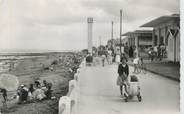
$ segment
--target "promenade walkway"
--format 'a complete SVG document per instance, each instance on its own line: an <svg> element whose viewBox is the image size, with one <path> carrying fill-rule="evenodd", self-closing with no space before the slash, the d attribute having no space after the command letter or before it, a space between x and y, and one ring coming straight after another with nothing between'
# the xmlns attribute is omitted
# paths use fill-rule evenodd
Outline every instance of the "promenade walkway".
<svg viewBox="0 0 184 114"><path fill-rule="evenodd" d="M78 107L77 114L179 114L179 82L148 72L145 74L141 73L137 75L140 81L141 87L141 94L143 99L142 102L138 102L137 98L133 99L128 102L124 102L124 100L120 95L119 88L116 84L117 72L117 65L113 64L115 65L106 65L105 67L99 66L101 65L95 66L87 67L82 70L81 71L79 75L80 78L79 85L80 90L79 93ZM133 69L130 65L130 74L132 73Z"/></svg>

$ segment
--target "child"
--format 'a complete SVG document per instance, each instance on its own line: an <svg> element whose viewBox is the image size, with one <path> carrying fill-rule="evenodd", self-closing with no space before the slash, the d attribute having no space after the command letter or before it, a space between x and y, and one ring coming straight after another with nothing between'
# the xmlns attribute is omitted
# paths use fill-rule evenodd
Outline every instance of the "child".
<svg viewBox="0 0 184 114"><path fill-rule="evenodd" d="M142 57L140 60L140 73L142 68L143 73L146 74L146 64L145 66L144 61Z"/></svg>
<svg viewBox="0 0 184 114"><path fill-rule="evenodd" d="M133 60L134 68L134 72L132 73L139 73L138 67L139 61L139 57L138 56Z"/></svg>

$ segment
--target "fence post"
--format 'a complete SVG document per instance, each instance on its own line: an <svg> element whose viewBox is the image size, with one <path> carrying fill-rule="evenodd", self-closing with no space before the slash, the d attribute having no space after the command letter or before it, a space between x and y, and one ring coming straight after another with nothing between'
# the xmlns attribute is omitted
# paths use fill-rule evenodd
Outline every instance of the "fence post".
<svg viewBox="0 0 184 114"><path fill-rule="evenodd" d="M71 114L71 98L67 96L62 96L59 100L59 109L57 110L59 110L58 114Z"/></svg>
<svg viewBox="0 0 184 114"><path fill-rule="evenodd" d="M80 73L81 72L81 68L78 68L77 71L77 73Z"/></svg>
<svg viewBox="0 0 184 114"><path fill-rule="evenodd" d="M78 81L78 77L79 78L77 73L75 73L74 76L74 80Z"/></svg>
<svg viewBox="0 0 184 114"><path fill-rule="evenodd" d="M73 114L75 114L77 110L77 101L78 103L77 99L78 101L77 96L77 86L76 88L77 84L77 81L75 80L71 80L69 83L69 89L70 95L69 95L71 99L72 103L71 105L72 113Z"/></svg>
<svg viewBox="0 0 184 114"><path fill-rule="evenodd" d="M79 73L81 72L81 68L83 67L85 67L86 63L85 65L85 58L81 64L80 63L80 67L78 70L77 68L77 73L74 74L74 80L70 80L69 83L69 87L68 91L69 90L67 94L67 96L62 96L59 101L59 113L57 114L77 114L78 98L78 94L81 94L77 92L81 92L79 90L79 86L80 80Z"/></svg>

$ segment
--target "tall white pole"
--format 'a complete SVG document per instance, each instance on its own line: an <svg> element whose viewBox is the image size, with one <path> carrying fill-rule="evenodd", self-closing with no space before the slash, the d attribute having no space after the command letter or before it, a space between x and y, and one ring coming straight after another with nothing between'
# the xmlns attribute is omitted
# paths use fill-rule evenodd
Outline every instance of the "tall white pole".
<svg viewBox="0 0 184 114"><path fill-rule="evenodd" d="M122 32L122 10L120 10L120 54L122 54L122 49L121 51L122 43L122 38L121 40Z"/></svg>
<svg viewBox="0 0 184 114"><path fill-rule="evenodd" d="M114 22L112 20L112 26L111 37L113 41L113 26Z"/></svg>
<svg viewBox="0 0 184 114"><path fill-rule="evenodd" d="M92 45L93 47L92 40L92 31L93 33L92 29L93 25L92 27L93 23L93 19L94 18L90 17L87 19L88 25L88 52L92 54Z"/></svg>

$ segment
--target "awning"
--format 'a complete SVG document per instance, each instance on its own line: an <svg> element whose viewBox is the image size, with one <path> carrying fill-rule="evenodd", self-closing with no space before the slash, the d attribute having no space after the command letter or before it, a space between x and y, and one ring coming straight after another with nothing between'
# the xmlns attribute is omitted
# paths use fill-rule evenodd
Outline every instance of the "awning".
<svg viewBox="0 0 184 114"><path fill-rule="evenodd" d="M136 30L132 32L128 32L121 35L124 36L130 36L136 34L140 34L141 36L145 36L143 35L148 36L152 35L152 30Z"/></svg>
<svg viewBox="0 0 184 114"><path fill-rule="evenodd" d="M144 24L141 26L139 27L154 27L162 23L165 23L171 20L178 19L180 18L179 14L172 14L174 15L166 16L162 16L151 21L145 24Z"/></svg>

